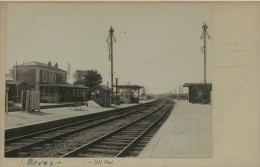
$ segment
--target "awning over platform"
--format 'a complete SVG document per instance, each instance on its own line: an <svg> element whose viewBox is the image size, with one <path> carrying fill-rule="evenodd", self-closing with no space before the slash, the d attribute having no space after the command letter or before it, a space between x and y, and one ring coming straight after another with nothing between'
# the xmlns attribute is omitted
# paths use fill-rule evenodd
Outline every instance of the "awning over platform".
<svg viewBox="0 0 260 167"><path fill-rule="evenodd" d="M203 86L207 85L208 86L212 86L212 83L184 83L183 87L187 87L196 86Z"/></svg>
<svg viewBox="0 0 260 167"><path fill-rule="evenodd" d="M143 86L135 85L119 85L117 86L118 88L134 88L136 89L139 88L137 89L144 88ZM116 86L114 85L115 88Z"/></svg>
<svg viewBox="0 0 260 167"><path fill-rule="evenodd" d="M69 84L40 84L41 87L45 87L43 86L50 87L61 87L76 88L87 89L89 88L83 85L79 85Z"/></svg>

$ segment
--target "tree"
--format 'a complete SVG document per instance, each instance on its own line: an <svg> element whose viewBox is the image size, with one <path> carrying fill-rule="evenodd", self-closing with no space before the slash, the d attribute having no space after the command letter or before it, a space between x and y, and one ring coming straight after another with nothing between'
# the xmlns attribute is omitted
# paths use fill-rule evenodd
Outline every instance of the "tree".
<svg viewBox="0 0 260 167"><path fill-rule="evenodd" d="M74 80L74 84L81 84L86 86L90 88L89 89L93 88L93 87L102 83L102 77L100 73L96 70L92 69L93 70L75 70L77 71L73 74Z"/></svg>

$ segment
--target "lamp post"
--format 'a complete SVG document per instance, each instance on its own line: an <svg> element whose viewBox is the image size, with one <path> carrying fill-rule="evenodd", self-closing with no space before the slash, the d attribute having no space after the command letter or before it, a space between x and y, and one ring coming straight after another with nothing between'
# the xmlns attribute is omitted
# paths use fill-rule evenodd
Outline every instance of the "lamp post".
<svg viewBox="0 0 260 167"><path fill-rule="evenodd" d="M5 98L6 102L6 113L8 116L8 96L9 88L10 87L6 86L6 91L5 96L6 94Z"/></svg>

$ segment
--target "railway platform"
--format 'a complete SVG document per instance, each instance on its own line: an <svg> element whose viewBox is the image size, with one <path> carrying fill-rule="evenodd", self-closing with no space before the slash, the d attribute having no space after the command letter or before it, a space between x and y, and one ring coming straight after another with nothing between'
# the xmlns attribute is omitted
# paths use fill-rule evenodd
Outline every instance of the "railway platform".
<svg viewBox="0 0 260 167"><path fill-rule="evenodd" d="M139 157L211 157L212 155L212 107L210 104L206 105L200 104L192 104L185 100L176 100L175 108L173 109L171 114L161 127L145 147L139 155Z"/></svg>
<svg viewBox="0 0 260 167"><path fill-rule="evenodd" d="M97 105L96 105L92 102L90 102L88 107L84 106L81 106L81 109L73 109L75 108L70 109L70 107L65 107L53 108L43 109L42 108L40 112L37 111L33 112L24 112L18 111L10 112L7 114L5 114L5 130L12 129L24 126L32 125L58 120L69 118L86 115L100 112L105 111L132 106L137 105L138 104L129 104L113 105L110 107L101 107ZM150 100L144 101L140 101L140 103L146 103L156 100L154 99Z"/></svg>

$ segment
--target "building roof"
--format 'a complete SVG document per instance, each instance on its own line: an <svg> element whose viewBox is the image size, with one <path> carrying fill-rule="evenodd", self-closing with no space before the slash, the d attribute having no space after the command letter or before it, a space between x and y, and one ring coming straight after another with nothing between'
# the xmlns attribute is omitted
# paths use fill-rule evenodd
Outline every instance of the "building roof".
<svg viewBox="0 0 260 167"><path fill-rule="evenodd" d="M118 88L145 88L143 86L135 85L118 85ZM115 84L114 87L116 87Z"/></svg>
<svg viewBox="0 0 260 167"><path fill-rule="evenodd" d="M208 86L212 86L212 83L184 83L183 87L187 87L196 86L202 86L207 85Z"/></svg>
<svg viewBox="0 0 260 167"><path fill-rule="evenodd" d="M50 65L43 63L35 61L31 61L31 62L20 64L22 65L16 65L19 66L39 66L43 67L50 68L62 71L66 72L68 71L63 70L52 65L48 66Z"/></svg>
<svg viewBox="0 0 260 167"><path fill-rule="evenodd" d="M109 91L111 91L111 89L103 85L98 85L94 86L91 90L92 90L97 87L101 87L99 88Z"/></svg>

